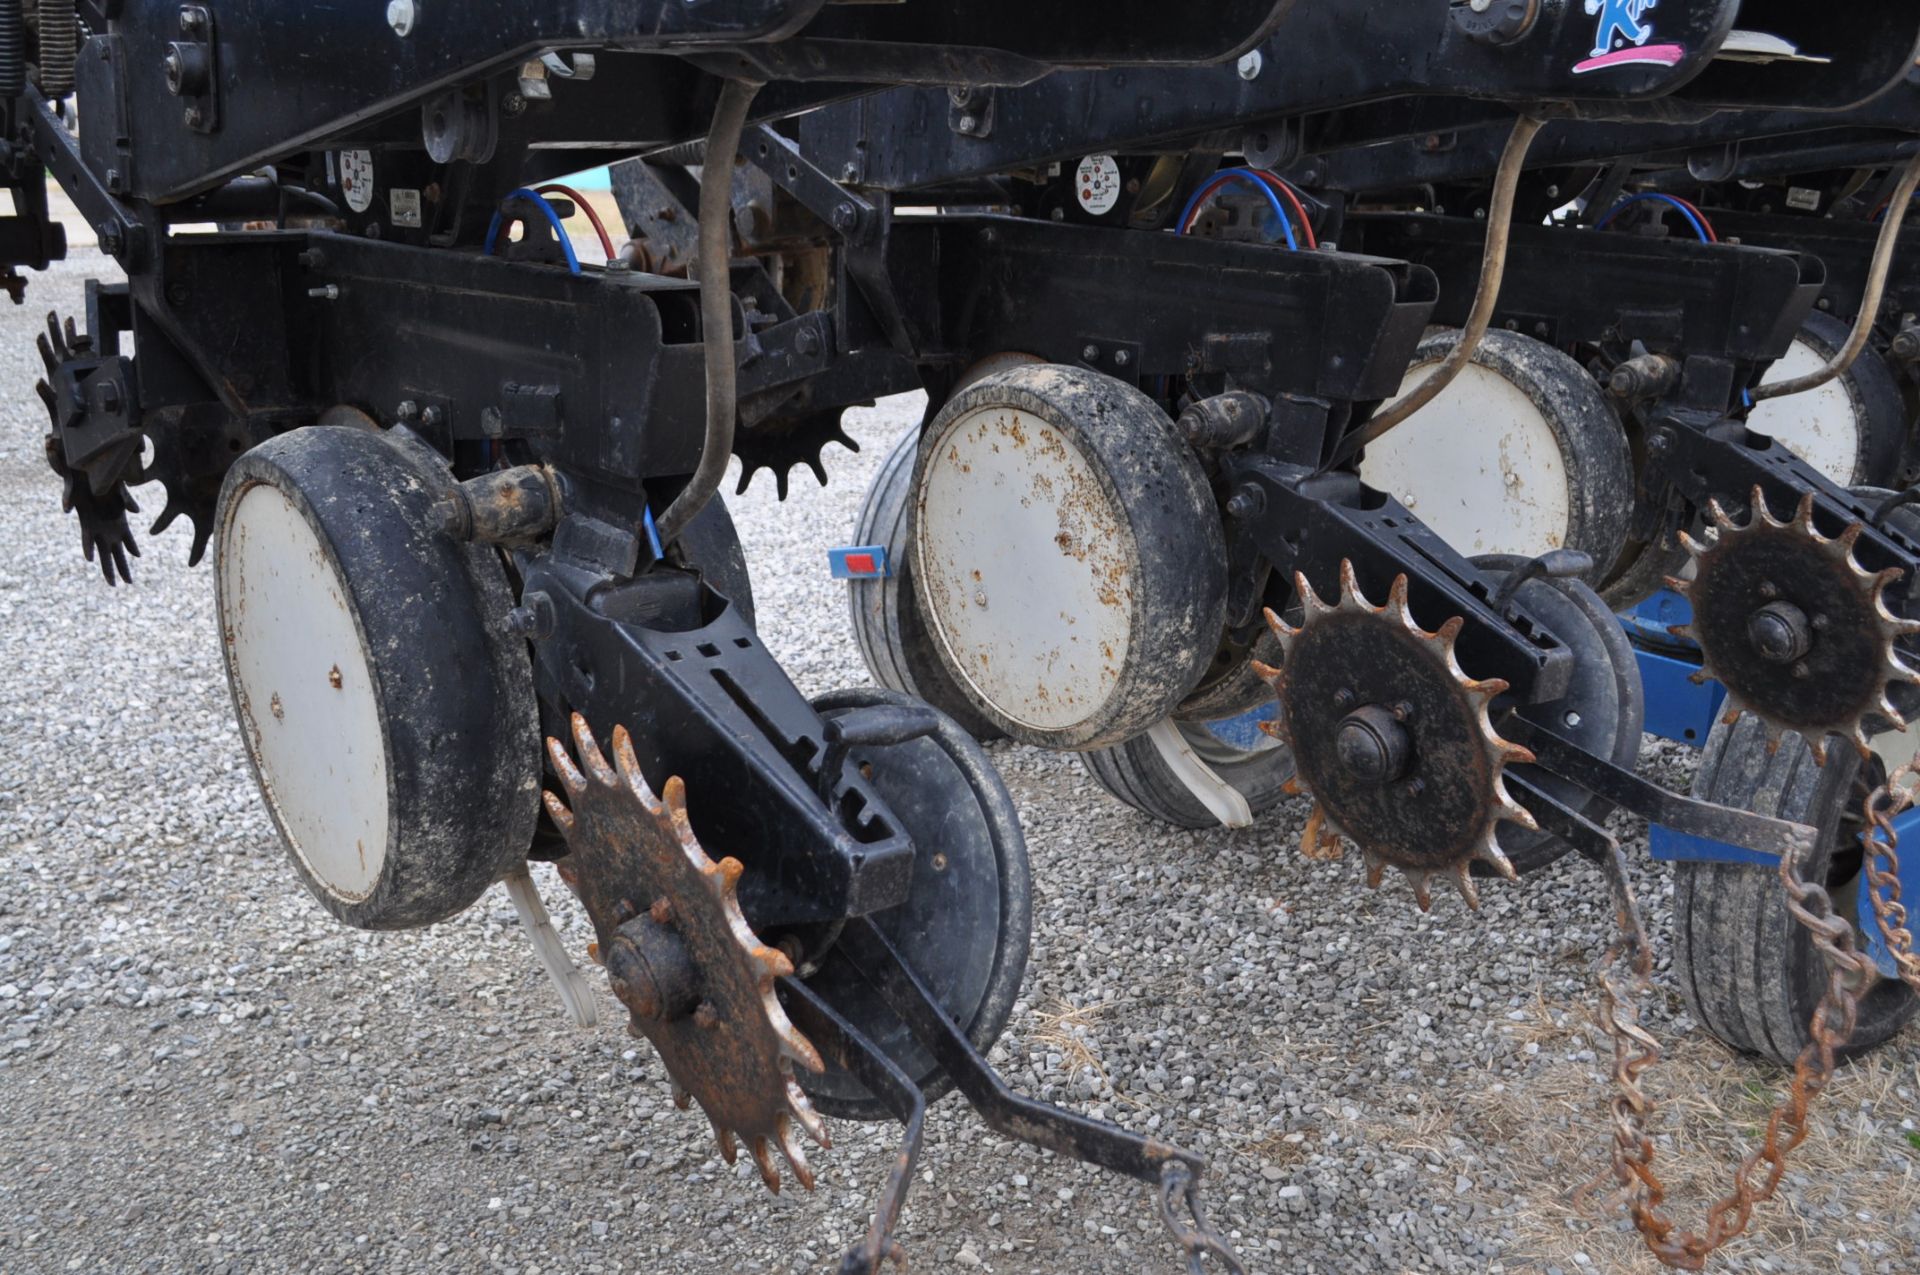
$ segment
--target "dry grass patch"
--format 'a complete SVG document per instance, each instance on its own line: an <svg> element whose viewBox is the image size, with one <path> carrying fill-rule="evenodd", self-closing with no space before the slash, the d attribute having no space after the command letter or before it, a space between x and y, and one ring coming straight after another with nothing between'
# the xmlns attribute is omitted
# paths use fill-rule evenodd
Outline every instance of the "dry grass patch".
<svg viewBox="0 0 1920 1275"><path fill-rule="evenodd" d="M1574 1254L1585 1253L1597 1270L1654 1274L1663 1270L1625 1219L1611 1173L1606 1078L1612 1051L1579 1011L1561 1013L1562 1027L1543 1001L1532 1023L1513 1023L1515 1040L1537 1042L1547 1062L1526 1078L1473 1094L1462 1105L1459 1122L1499 1152L1519 1179L1539 1184L1512 1219L1518 1235L1507 1256L1520 1269L1575 1268ZM1899 1039L1841 1073L1810 1111L1810 1135L1789 1158L1787 1176L1774 1199L1756 1208L1747 1232L1722 1250L1726 1258L1767 1259L1774 1269L1808 1273L1841 1272L1849 1259L1870 1271L1883 1260L1897 1269L1920 1269L1920 1253L1900 1224L1920 1213L1920 1152L1908 1150L1900 1120L1915 1110L1896 1090L1920 1086L1920 1031L1911 1029ZM1791 1080L1787 1070L1736 1054L1702 1034L1664 1042L1666 1054L1645 1080L1658 1105L1656 1170L1669 1191L1664 1212L1686 1229L1702 1227L1707 1208L1729 1191L1733 1167L1759 1142L1769 1114ZM1596 1051L1595 1062L1567 1062L1566 1055L1584 1047ZM1882 1253L1861 1252L1873 1240L1889 1245Z"/></svg>

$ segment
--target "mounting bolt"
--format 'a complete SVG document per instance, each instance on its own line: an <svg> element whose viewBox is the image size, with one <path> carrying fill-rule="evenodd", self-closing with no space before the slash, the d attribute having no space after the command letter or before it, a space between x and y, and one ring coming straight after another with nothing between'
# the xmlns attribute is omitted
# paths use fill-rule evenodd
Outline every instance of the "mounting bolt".
<svg viewBox="0 0 1920 1275"><path fill-rule="evenodd" d="M1090 343L1083 347L1082 356L1085 361L1092 362L1097 361L1100 355L1100 346Z"/></svg>
<svg viewBox="0 0 1920 1275"><path fill-rule="evenodd" d="M185 6L179 12L179 25L182 32L188 34L195 34L203 28L205 19L205 12L197 6Z"/></svg>
<svg viewBox="0 0 1920 1275"><path fill-rule="evenodd" d="M520 93L516 91L511 91L503 96L501 104L503 113L509 116L517 116L523 113L527 105L527 99Z"/></svg>
<svg viewBox="0 0 1920 1275"><path fill-rule="evenodd" d="M973 134L979 129L979 121L977 117L971 114L961 115L957 123L957 130L963 134Z"/></svg>
<svg viewBox="0 0 1920 1275"><path fill-rule="evenodd" d="M795 335L795 348L798 353L809 356L817 354L820 349L820 340L818 332L811 327L804 327Z"/></svg>
<svg viewBox="0 0 1920 1275"><path fill-rule="evenodd" d="M1664 455L1672 449L1674 439L1669 431L1663 429L1656 431L1649 436L1646 442L1647 450L1654 455Z"/></svg>
<svg viewBox="0 0 1920 1275"><path fill-rule="evenodd" d="M116 257L120 256L125 247L125 237L123 229L117 222L106 221L101 223L97 229L97 243L100 251L104 254Z"/></svg>
<svg viewBox="0 0 1920 1275"><path fill-rule="evenodd" d="M387 20L390 27L398 37L404 38L408 36L414 27L417 16L414 0L389 0L386 11Z"/></svg>
<svg viewBox="0 0 1920 1275"><path fill-rule="evenodd" d="M401 422L410 422L418 416L419 412L418 404L412 400L403 400L396 406L395 413L396 419Z"/></svg>
<svg viewBox="0 0 1920 1275"><path fill-rule="evenodd" d="M307 289L307 295L311 298L325 300L337 300L340 295L340 288L334 283Z"/></svg>
<svg viewBox="0 0 1920 1275"><path fill-rule="evenodd" d="M1122 349L1118 349L1114 351L1112 358L1115 365L1119 367L1124 367L1128 366L1131 360L1129 351Z"/></svg>
<svg viewBox="0 0 1920 1275"><path fill-rule="evenodd" d="M1246 519L1258 516L1265 511L1265 494L1258 486L1248 485L1240 488L1227 502L1226 509L1229 516L1238 519Z"/></svg>
<svg viewBox="0 0 1920 1275"><path fill-rule="evenodd" d="M1750 616L1747 626L1748 641L1756 652L1764 659L1774 663L1793 664L1794 677L1807 677L1803 658L1812 647L1812 635L1807 616L1801 609L1786 601L1774 601L1758 609Z"/></svg>
<svg viewBox="0 0 1920 1275"><path fill-rule="evenodd" d="M514 608L508 613L507 622L511 632L529 640L543 640L553 633L556 622L556 613L551 597L543 591L534 591L525 595L520 606Z"/></svg>
<svg viewBox="0 0 1920 1275"><path fill-rule="evenodd" d="M843 233L850 233L858 224L858 211L851 202L843 202L835 205L831 212L831 223L835 229Z"/></svg>
<svg viewBox="0 0 1920 1275"><path fill-rule="evenodd" d="M183 121L189 128L197 128L201 126L204 117L200 108L196 106L188 106L183 112Z"/></svg>
<svg viewBox="0 0 1920 1275"><path fill-rule="evenodd" d="M1257 49L1248 52L1240 57L1237 64L1237 70L1240 78L1246 81L1252 81L1260 75L1263 69L1264 61L1262 53Z"/></svg>

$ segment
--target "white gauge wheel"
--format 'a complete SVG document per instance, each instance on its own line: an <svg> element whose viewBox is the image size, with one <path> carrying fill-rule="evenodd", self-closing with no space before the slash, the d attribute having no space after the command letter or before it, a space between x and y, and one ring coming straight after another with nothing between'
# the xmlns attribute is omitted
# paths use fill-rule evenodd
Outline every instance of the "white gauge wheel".
<svg viewBox="0 0 1920 1275"><path fill-rule="evenodd" d="M1899 378L1882 355L1869 344L1844 373L1813 389L1789 396L1764 399L1755 404L1746 422L1753 431L1771 436L1838 485L1896 485L1907 435L1907 410ZM1849 325L1828 312L1810 312L1785 355L1770 366L1762 381L1781 382L1820 369L1845 345L1851 334Z"/></svg>
<svg viewBox="0 0 1920 1275"><path fill-rule="evenodd" d="M1758 402L1748 416L1749 428L1776 439L1834 483L1845 486L1864 480L1858 472L1863 428L1862 411L1846 377L1837 377L1814 389ZM1765 379L1771 381L1792 379L1824 368L1827 361L1804 337L1796 337L1785 356L1774 362Z"/></svg>
<svg viewBox="0 0 1920 1275"><path fill-rule="evenodd" d="M285 494L266 482L247 485L233 503L219 565L223 628L239 720L263 793L291 851L323 889L345 903L365 900L380 877L389 838L389 772L374 673L347 586L328 548Z"/></svg>
<svg viewBox="0 0 1920 1275"><path fill-rule="evenodd" d="M404 429L380 433L357 426L315 425L276 436L239 458L226 476L215 526L217 604L226 669L242 739L266 805L302 882L335 918L363 929L397 929L432 924L466 908L501 875L524 864L538 817L541 769L538 715L526 642L505 627L512 600L500 559L492 547L455 542L431 518L432 503L454 482L442 458Z"/></svg>
<svg viewBox="0 0 1920 1275"><path fill-rule="evenodd" d="M1532 338L1498 330L1487 333L1473 358L1439 396L1366 451L1359 471L1364 482L1394 496L1462 555L1507 554L1531 558L1556 548L1576 548L1594 556L1596 576L1611 566L1624 540L1632 509L1631 461L1624 432L1591 376L1570 357ZM1404 394L1429 376L1459 337L1450 331L1423 340L1399 393Z"/></svg>
<svg viewBox="0 0 1920 1275"><path fill-rule="evenodd" d="M1100 747L1138 735L1167 716L1198 683L1219 644L1225 604L1224 540L1219 515L1201 468L1158 406L1130 385L1083 369L1035 363L988 376L955 396L927 430L915 489L914 586L941 659L967 698L996 726L1022 741L1055 748Z"/></svg>

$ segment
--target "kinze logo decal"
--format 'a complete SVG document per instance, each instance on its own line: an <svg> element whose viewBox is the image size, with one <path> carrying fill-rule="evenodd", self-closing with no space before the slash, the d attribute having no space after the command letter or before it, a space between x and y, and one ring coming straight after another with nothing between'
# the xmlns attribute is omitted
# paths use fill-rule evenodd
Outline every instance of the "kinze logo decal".
<svg viewBox="0 0 1920 1275"><path fill-rule="evenodd" d="M1674 66L1684 57L1685 49L1679 44L1649 44L1655 30L1651 20L1642 21L1646 14L1657 6L1658 0L1585 0L1585 12L1599 18L1592 55L1572 67L1574 75L1624 65Z"/></svg>

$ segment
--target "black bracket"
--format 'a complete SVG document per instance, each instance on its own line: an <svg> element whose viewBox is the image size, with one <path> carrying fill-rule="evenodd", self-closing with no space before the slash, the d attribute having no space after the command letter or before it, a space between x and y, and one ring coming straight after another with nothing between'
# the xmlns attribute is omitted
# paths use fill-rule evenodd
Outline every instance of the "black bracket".
<svg viewBox="0 0 1920 1275"><path fill-rule="evenodd" d="M163 76L168 92L182 102L182 122L196 133L211 134L220 126L218 45L215 34L215 16L205 4L190 3L181 6L179 13L180 38L169 43L163 58Z"/></svg>
<svg viewBox="0 0 1920 1275"><path fill-rule="evenodd" d="M1360 586L1376 604L1384 601L1396 576L1407 576L1412 611L1434 624L1458 615L1465 621L1457 641L1462 664L1478 678L1504 678L1519 703L1550 702L1565 694L1572 678L1573 653L1516 600L1495 606L1495 584L1398 502L1344 473L1317 474L1305 467L1250 453L1230 461L1228 515L1249 525L1262 553L1288 579L1303 573L1318 595L1331 601L1336 595L1342 561L1351 561Z"/></svg>

